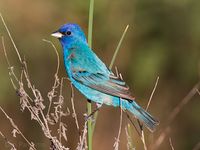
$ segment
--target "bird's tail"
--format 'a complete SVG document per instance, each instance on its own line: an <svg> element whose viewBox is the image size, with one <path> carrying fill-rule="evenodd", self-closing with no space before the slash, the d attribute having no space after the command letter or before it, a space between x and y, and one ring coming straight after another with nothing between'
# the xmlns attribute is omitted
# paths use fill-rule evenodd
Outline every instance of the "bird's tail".
<svg viewBox="0 0 200 150"><path fill-rule="evenodd" d="M152 132L155 131L156 126L159 124L159 121L157 120L153 117L147 112L142 108L134 101L131 101L131 102L123 100L122 103L122 107L126 109L132 113L136 118L143 122L148 129Z"/></svg>

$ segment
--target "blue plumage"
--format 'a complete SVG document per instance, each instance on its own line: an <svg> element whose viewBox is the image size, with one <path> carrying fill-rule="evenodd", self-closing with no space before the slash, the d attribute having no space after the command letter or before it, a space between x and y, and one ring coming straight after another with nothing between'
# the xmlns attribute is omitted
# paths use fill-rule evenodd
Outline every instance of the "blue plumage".
<svg viewBox="0 0 200 150"><path fill-rule="evenodd" d="M59 30L53 33L52 36L57 37L59 40L63 48L63 57L66 70L69 78L74 86L84 95L89 99L97 103L102 104L111 105L116 107L121 105L123 109L130 111L133 115L144 123L151 132L155 130L156 125L158 125L158 121L153 118L150 114L143 109L134 101L134 97L132 97L127 86L123 80L113 74L91 49L88 45L84 33L80 27L76 24L66 24L61 26Z"/></svg>

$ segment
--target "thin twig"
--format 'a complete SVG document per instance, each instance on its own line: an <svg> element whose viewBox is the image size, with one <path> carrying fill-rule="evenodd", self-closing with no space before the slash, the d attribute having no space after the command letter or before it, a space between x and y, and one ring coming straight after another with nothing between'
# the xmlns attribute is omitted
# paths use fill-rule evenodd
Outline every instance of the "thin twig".
<svg viewBox="0 0 200 150"><path fill-rule="evenodd" d="M198 82L192 89L182 100L173 110L169 116L167 123L170 124L175 118L182 109L193 97L197 92L196 88L197 90L200 86L200 82Z"/></svg>
<svg viewBox="0 0 200 150"><path fill-rule="evenodd" d="M22 60L21 56L20 55L19 51L16 46L13 39L7 26L1 13L0 12L0 16L4 26L7 32L12 43L14 47L16 52L21 64L23 63Z"/></svg>
<svg viewBox="0 0 200 150"><path fill-rule="evenodd" d="M10 68L11 67L7 54L5 46L4 37L3 36L1 37L3 49L6 60L9 67Z"/></svg>
<svg viewBox="0 0 200 150"><path fill-rule="evenodd" d="M146 143L144 135L144 130L142 128L141 133L141 138L144 148L144 150L148 150L147 149Z"/></svg>
<svg viewBox="0 0 200 150"><path fill-rule="evenodd" d="M50 102L48 108L48 110L46 116L49 117L49 114L51 109L52 101L53 97L55 97L55 89L58 87L59 83L58 73L60 64L60 60L59 56L58 51L55 46L51 41L44 39L43 40L43 41L48 43L51 44L51 45L53 48L56 54L57 58L57 67L55 75L54 74L55 79L54 84L51 91L48 93L49 100Z"/></svg>
<svg viewBox="0 0 200 150"><path fill-rule="evenodd" d="M1 39L3 47L4 54L8 65L9 75L11 80L11 84L12 83L15 90L17 89L16 85L14 83L13 79L10 77L13 76L16 81L19 82L18 78L17 77L14 72L14 68L12 67L8 58L6 49L3 35L1 38Z"/></svg>
<svg viewBox="0 0 200 150"><path fill-rule="evenodd" d="M110 71L111 70L116 59L116 57L121 46L123 40L129 27L129 25L127 25L123 33L117 46L111 61L109 67Z"/></svg>
<svg viewBox="0 0 200 150"><path fill-rule="evenodd" d="M169 138L169 142L170 144L171 150L175 150L173 145L172 142L171 138Z"/></svg>
<svg viewBox="0 0 200 150"><path fill-rule="evenodd" d="M170 130L170 129L169 125L173 122L176 117L187 103L191 101L194 96L197 92L197 88L198 90L200 86L200 82L198 82L198 83L194 85L194 86L190 91L178 104L172 111L169 116L166 122L167 124L165 128L163 129L161 133L157 139L156 141L155 139L155 143L152 144L151 149L154 150L158 149L159 147L162 143L166 137Z"/></svg>
<svg viewBox="0 0 200 150"><path fill-rule="evenodd" d="M11 146L11 150L17 150L14 144L9 141L0 130L0 134L7 144Z"/></svg>
<svg viewBox="0 0 200 150"><path fill-rule="evenodd" d="M13 70L13 66L12 68L8 58L5 46L4 39L2 36L2 43L5 56L9 67L9 71L10 79L14 89L18 92L19 95L23 95L25 97L24 101L26 98L26 97L30 99L32 101L33 101L28 94L24 91L22 81L19 81L19 80L15 74ZM12 78L13 75L14 77L14 79L18 82L19 86L19 91L18 89L14 82ZM31 108L33 107L27 107L29 110L31 112L37 117L36 113L34 113L35 111ZM28 75L24 69L23 71L26 77L27 76L29 76ZM29 86L31 85L30 81L29 81L28 77L25 79L27 79ZM28 106L31 106L28 100L25 102L30 105ZM42 125L42 121L40 121L40 118L38 124L39 122L41 126ZM17 49L16 51L18 51ZM33 88L32 89L33 91ZM21 94L22 93L24 94Z"/></svg>
<svg viewBox="0 0 200 150"><path fill-rule="evenodd" d="M144 148L144 150L147 150L147 147L144 134L143 125L138 119L137 119L141 132L141 138ZM151 94L146 107L146 111L147 111L149 107L152 100L152 98L154 94L158 84L159 78L159 76L158 76L155 83L154 87Z"/></svg>
<svg viewBox="0 0 200 150"><path fill-rule="evenodd" d="M197 92L200 96L200 92L199 89L196 89Z"/></svg>
<svg viewBox="0 0 200 150"><path fill-rule="evenodd" d="M17 48L4 20L3 19L2 14L1 17L7 32L18 56L18 58L22 66L22 72L19 80L15 74L13 67L10 66L10 62L8 60L3 37L2 40L3 46L5 57L6 57L9 68L9 73L11 82L19 97L20 97L20 101L22 112L26 107L31 114L31 119L32 119L36 120L41 127L45 136L51 141L54 148L60 150L66 150L69 148L64 147L60 141L54 136L52 134L48 124L48 118L46 118L43 111L45 108L44 104L42 103L44 100L39 90L35 88L36 87L32 84L30 79L28 73L27 65L25 60L22 61L20 54ZM58 64L58 65L55 76L55 81L52 92L51 98L56 96L55 94L55 90L59 85L59 79L57 75L58 73L59 63ZM6 117L10 120L11 124L14 128L13 133L17 133L21 134L22 137L25 138L21 132L17 127L12 120L13 119ZM30 89L33 95L33 99L29 96L24 88L23 77L25 77L27 87ZM63 123L62 129L63 127L63 132L67 131L66 130ZM29 143L33 145L32 147L34 148L31 149L35 149L34 144L29 142ZM13 76L16 83L17 84L14 83L13 78ZM59 62L59 58L58 57L58 62ZM58 56L58 53L56 53L57 55Z"/></svg>
<svg viewBox="0 0 200 150"><path fill-rule="evenodd" d="M120 137L121 133L122 123L122 117L123 113L122 104L121 100L122 102L121 98L119 98L120 100L120 122L118 134L117 139L116 137L115 142L113 146L114 148L114 150L118 150L119 148Z"/></svg>
<svg viewBox="0 0 200 150"><path fill-rule="evenodd" d="M59 113L59 140L61 143L62 139L61 128L62 116L61 112L61 108L60 106ZM63 97L62 94L63 86L63 82L64 78L61 79L60 87L60 91L59 98Z"/></svg>
<svg viewBox="0 0 200 150"><path fill-rule="evenodd" d="M72 117L75 118L75 121L77 129L79 132L80 134L80 131L78 130L80 130L78 121L77 116L75 109L74 102L74 92L72 83L70 84L71 86L71 101L73 113Z"/></svg>
<svg viewBox="0 0 200 150"><path fill-rule="evenodd" d="M149 107L153 96L157 87L159 79L159 75L156 80L156 82L154 86L153 90L150 96L148 103L146 107L146 111L147 111Z"/></svg>
<svg viewBox="0 0 200 150"><path fill-rule="evenodd" d="M59 70L60 66L60 59L57 48L55 46L51 41L44 39L43 40L43 41L48 43L51 44L56 54L57 58L57 67L55 75L58 75Z"/></svg>
<svg viewBox="0 0 200 150"><path fill-rule="evenodd" d="M79 150L86 150L87 148L87 142L84 141L86 141L87 129L87 121L85 121L84 126L82 137L80 137L80 140L76 149ZM85 148L84 146L85 143Z"/></svg>
<svg viewBox="0 0 200 150"><path fill-rule="evenodd" d="M122 43L125 36L129 27L129 25L127 25L122 35L116 48L113 56L110 63L109 68L111 70L115 61L117 55ZM94 115L94 123L92 125L92 134L95 128L96 123L98 115L98 113L97 111ZM117 67L116 70L117 74L118 72L117 71Z"/></svg>
<svg viewBox="0 0 200 150"><path fill-rule="evenodd" d="M198 142L194 147L192 150L199 150L200 148L200 142Z"/></svg>
<svg viewBox="0 0 200 150"><path fill-rule="evenodd" d="M36 150L36 149L33 143L28 140L17 126L14 122L11 117L10 118L6 112L5 112L1 106L0 105L0 109L6 117L10 122L12 126L16 131L17 129L17 131L28 144L32 149Z"/></svg>

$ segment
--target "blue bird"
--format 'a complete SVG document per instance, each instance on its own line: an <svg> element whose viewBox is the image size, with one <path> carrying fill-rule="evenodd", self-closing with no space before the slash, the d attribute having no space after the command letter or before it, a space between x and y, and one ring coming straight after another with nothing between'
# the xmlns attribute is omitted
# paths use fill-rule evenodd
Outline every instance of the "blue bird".
<svg viewBox="0 0 200 150"><path fill-rule="evenodd" d="M115 75L106 66L98 57L92 50L88 45L85 35L79 25L75 24L68 23L60 27L56 32L52 33L52 36L58 38L61 44L63 49L63 53L64 65L69 78L74 86L88 99L97 103L101 105L103 104L110 105L116 107L121 107L125 110L129 111L137 118L144 123L149 130L153 132L155 129L156 125L158 125L158 121L155 119L135 102L135 98L131 96L129 89L125 82L119 77Z"/></svg>

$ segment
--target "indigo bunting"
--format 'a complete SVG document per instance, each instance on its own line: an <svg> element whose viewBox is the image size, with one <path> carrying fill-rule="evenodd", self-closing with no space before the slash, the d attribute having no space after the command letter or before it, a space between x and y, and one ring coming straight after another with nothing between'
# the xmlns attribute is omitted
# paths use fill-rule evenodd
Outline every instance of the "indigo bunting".
<svg viewBox="0 0 200 150"><path fill-rule="evenodd" d="M79 25L69 23L62 26L55 32L51 34L53 36L59 39L63 49L63 53L64 65L69 78L74 86L88 99L101 105L103 104L110 105L116 107L122 107L122 109L130 111L136 118L143 122L150 131L154 131L157 124L158 126L158 121L155 119L147 112L136 103L134 98L129 91L129 89L125 82L121 78L117 76L110 70L106 66L98 57L92 50L88 45L85 35Z"/></svg>

